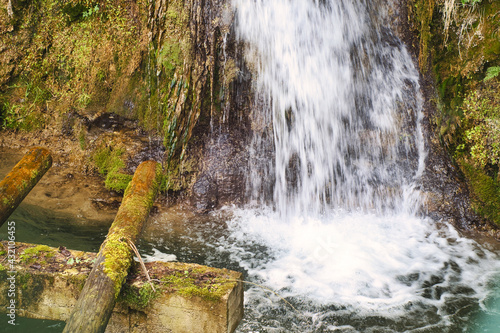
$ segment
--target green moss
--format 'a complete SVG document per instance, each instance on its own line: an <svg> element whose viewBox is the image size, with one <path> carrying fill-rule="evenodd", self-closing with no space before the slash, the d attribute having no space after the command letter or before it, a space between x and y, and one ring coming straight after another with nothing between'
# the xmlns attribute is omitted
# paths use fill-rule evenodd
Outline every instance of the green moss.
<svg viewBox="0 0 500 333"><path fill-rule="evenodd" d="M33 169L31 172L31 179L35 179L38 178L39 174L39 169Z"/></svg>
<svg viewBox="0 0 500 333"><path fill-rule="evenodd" d="M82 126L79 132L78 137L79 142L81 150L85 150L87 147L86 137L86 133Z"/></svg>
<svg viewBox="0 0 500 333"><path fill-rule="evenodd" d="M128 269L132 261L131 250L124 238L124 233L116 232L108 237L103 254L105 258L104 263L104 273L113 281L115 290L115 297L118 297L124 281L128 273Z"/></svg>
<svg viewBox="0 0 500 333"><path fill-rule="evenodd" d="M491 80L492 79L500 75L500 66L492 66L487 69L486 74L484 80L485 81Z"/></svg>
<svg viewBox="0 0 500 333"><path fill-rule="evenodd" d="M472 193L472 200L473 208L480 214L500 227L500 183L498 179L495 179L487 175L480 169L476 168L470 164L462 162L461 165L465 174L470 181L470 189Z"/></svg>
<svg viewBox="0 0 500 333"><path fill-rule="evenodd" d="M168 6L157 7L158 17L149 17L149 8L151 4L144 0L132 1L49 1L16 2L14 32L0 35L0 45L10 45L4 62L6 70L0 70L0 127L30 131L48 127L53 129L60 124L60 116L72 109L89 118L104 109L139 121L144 128L165 136L172 158L178 158L186 146L200 111L200 103L195 96L204 88L204 60L192 61L194 56L191 15L192 4L179 0L168 1ZM109 188L122 191L127 179L123 172L106 180ZM85 133L76 131L75 135L83 151L92 143L86 140ZM165 122L169 123L175 115L179 119L174 126L162 126ZM234 71L227 71L230 80ZM153 31L152 41L147 35Z"/></svg>
<svg viewBox="0 0 500 333"><path fill-rule="evenodd" d="M107 175L109 173L114 171L125 167L125 164L121 157L125 151L123 148L116 148L111 145L110 146L105 146L99 148L95 151L93 156L93 160L97 167L99 172L103 175Z"/></svg>
<svg viewBox="0 0 500 333"><path fill-rule="evenodd" d="M69 2L71 3L66 3L62 8L62 12L67 15L68 24L74 21L75 21L79 20L83 18L83 13L87 11L87 7L81 2L75 3L73 3Z"/></svg>
<svg viewBox="0 0 500 333"><path fill-rule="evenodd" d="M164 136L164 144L168 152L168 159L179 158L189 139L199 113L199 102L194 99L193 75L194 69L197 64L192 61L193 55L192 39L190 27L190 6L182 0L171 0L162 18L167 33L161 33L162 37L150 43L146 73L148 74L143 83L148 87L148 98L139 104L139 118L145 127L156 131Z"/></svg>
<svg viewBox="0 0 500 333"><path fill-rule="evenodd" d="M9 205L10 201L11 202L8 197L4 197L3 196L2 201L4 205Z"/></svg>
<svg viewBox="0 0 500 333"><path fill-rule="evenodd" d="M4 110L0 116L4 127L29 130L43 127L46 122L54 122L58 113L63 114L67 109L75 108L91 113L103 108L111 96L123 99L122 82L127 82L129 76L138 66L147 45L141 35L146 30L139 28L147 24L148 11L140 8L148 5L142 0L132 3L123 0L113 1L50 1L18 2L15 9L16 21L13 33L0 34L0 45L9 45L9 58L4 62L13 68L7 71L0 71L0 100ZM31 84L29 98L24 97L23 89L16 86ZM19 78L30 78L25 83L19 82ZM7 81L10 87L3 86Z"/></svg>
<svg viewBox="0 0 500 333"><path fill-rule="evenodd" d="M419 33L420 40L419 45L419 64L422 71L427 71L429 67L429 61L431 46L431 40L432 36L431 29L431 24L433 17L436 0L410 0L408 4L409 11L414 19L413 23L414 27Z"/></svg>
<svg viewBox="0 0 500 333"><path fill-rule="evenodd" d="M498 38L500 5L499 1L462 1L462 5L444 7L444 2L435 0L413 0L409 2L410 22L420 37L420 67L425 70L426 59L431 59L440 98L436 101L438 112L433 120L437 134L460 165L470 189L473 208L484 217L498 224L500 207L498 189L498 181L500 169L500 98L497 93L500 88L496 72L500 65L500 42Z"/></svg>
<svg viewBox="0 0 500 333"><path fill-rule="evenodd" d="M160 295L160 290L156 288L154 292L150 283L144 283L139 287L131 285L125 284L121 292L119 297L119 301L123 302L129 307L135 310L142 310L148 306L151 301Z"/></svg>
<svg viewBox="0 0 500 333"><path fill-rule="evenodd" d="M0 100L4 100L0 118L2 119L1 128L29 131L37 130L43 127L45 123L46 117L43 111L46 106L46 103L52 96L51 92L45 88L43 83L38 83L28 78L18 79L16 83L8 87L6 94L18 96L20 97L10 101L4 97Z"/></svg>
<svg viewBox="0 0 500 333"><path fill-rule="evenodd" d="M20 255L19 258L21 263L30 264L36 262L43 263L47 263L43 260L45 259L54 257L55 253L55 250L45 245L37 245L37 246L30 248L25 249Z"/></svg>
<svg viewBox="0 0 500 333"><path fill-rule="evenodd" d="M4 271L7 270L6 267L4 267L0 262L0 271Z"/></svg>
<svg viewBox="0 0 500 333"><path fill-rule="evenodd" d="M160 191L164 192L173 191L175 192L180 191L189 187L191 183L196 172L197 162L194 156L189 156L180 161L172 159L169 164L165 174L161 177Z"/></svg>
<svg viewBox="0 0 500 333"><path fill-rule="evenodd" d="M457 153L458 156L462 156L469 161L475 166L485 170L495 170L497 172L500 165L500 97L498 94L499 84L491 83L491 85L475 90L465 98L462 108L463 113L462 128L462 140L463 144L458 146Z"/></svg>
<svg viewBox="0 0 500 333"><path fill-rule="evenodd" d="M136 310L141 310L148 306L152 300L164 293L175 293L187 297L199 297L206 301L217 302L235 287L236 281L228 279L224 273L212 268L201 266L193 267L186 264L179 264L186 269L179 268L161 267L153 267L151 273L162 272L162 277L159 283L155 283L155 292L149 283L140 281L125 285L120 295L120 300L130 307Z"/></svg>
<svg viewBox="0 0 500 333"><path fill-rule="evenodd" d="M80 292L83 288L88 277L87 275L83 274L72 274L70 275L64 275L64 277L68 283L77 287Z"/></svg>
<svg viewBox="0 0 500 333"><path fill-rule="evenodd" d="M122 156L125 151L124 149L115 147L111 145L110 146L106 146L96 149L93 155L93 160L98 169L99 173L106 177L105 180L105 184L106 188L119 192L123 192L125 190L133 176L120 172L125 167L125 163Z"/></svg>
<svg viewBox="0 0 500 333"><path fill-rule="evenodd" d="M55 279L54 276L46 275L42 276L32 275L29 273L17 272L16 277L16 285L20 287L22 293L30 297L19 297L19 308L26 308L31 304L35 304L41 301L41 295L42 295L46 285L52 285Z"/></svg>
<svg viewBox="0 0 500 333"><path fill-rule="evenodd" d="M174 40L166 40L162 47L159 51L157 60L158 64L165 72L167 82L170 82L177 68L182 66L184 59L180 44Z"/></svg>
<svg viewBox="0 0 500 333"><path fill-rule="evenodd" d="M162 278L161 281L163 282L162 286L168 290L173 290L182 295L189 297L201 297L202 299L215 302L220 300L228 291L234 288L235 282L227 280L226 278L218 274L209 268L203 268L191 268L184 270L176 271Z"/></svg>
<svg viewBox="0 0 500 333"><path fill-rule="evenodd" d="M107 175L105 182L105 187L111 190L118 192L124 192L133 177L132 175L116 172L112 172Z"/></svg>

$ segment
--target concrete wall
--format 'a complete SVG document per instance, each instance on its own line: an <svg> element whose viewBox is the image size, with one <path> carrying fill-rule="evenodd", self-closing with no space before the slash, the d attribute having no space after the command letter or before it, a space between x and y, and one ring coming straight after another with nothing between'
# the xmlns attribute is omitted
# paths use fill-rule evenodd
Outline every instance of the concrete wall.
<svg viewBox="0 0 500 333"><path fill-rule="evenodd" d="M137 332L172 332L201 333L234 332L243 315L243 290L240 273L223 269L218 269L194 264L154 262L146 265L157 289L162 291L144 307L130 300L126 293L138 295L145 282L139 267L133 267L134 279L128 279L122 291L121 299L116 305L106 331L110 333ZM65 320L69 317L92 266L92 261L97 254L70 250L36 246L31 244L16 243L16 261L11 268L8 258L8 242L4 241L0 250L0 260L3 264L0 268L0 311L5 312L11 299L15 299L16 315L40 319ZM15 276L15 297L9 297L10 276ZM187 281L196 275L198 280L192 285L182 282L184 274Z"/></svg>

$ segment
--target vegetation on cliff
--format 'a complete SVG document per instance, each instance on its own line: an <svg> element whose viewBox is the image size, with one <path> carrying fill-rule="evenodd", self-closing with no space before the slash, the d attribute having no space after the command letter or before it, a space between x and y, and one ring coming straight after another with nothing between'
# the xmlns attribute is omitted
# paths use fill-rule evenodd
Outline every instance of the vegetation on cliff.
<svg viewBox="0 0 500 333"><path fill-rule="evenodd" d="M227 87L226 76L220 69L222 30L227 31L230 20L224 22L214 19L220 9L215 4L210 11L204 10L203 5L192 0L119 1L103 0L29 0L0 0L0 124L0 129L28 131L44 129L75 136L82 150L99 150L87 154L91 161L102 152L102 147L88 139L86 126L103 113L112 113L129 119L138 120L141 127L149 132L162 137L166 151L167 170L176 173L188 152L188 144L203 109L211 116L214 104L221 104L219 96ZM178 190L181 183L168 182L173 188L165 185L165 190ZM105 172L97 165L112 187L109 179L114 172ZM129 176L116 181L119 190ZM67 129L68 119L86 120L71 123L72 128ZM234 65L234 61L225 58L226 62Z"/></svg>
<svg viewBox="0 0 500 333"><path fill-rule="evenodd" d="M147 19L147 13L141 13L140 8L146 6L141 2L77 0L55 1L35 1L14 1L12 14L3 13L0 41L3 46L0 55L5 66L0 75L0 104L2 108L1 117L5 128L30 130L52 125L63 115L73 110L86 114L94 114L104 108L121 113L126 112L125 103L126 98L135 98L130 94L131 84L141 64L142 53L147 49L148 43L142 23Z"/></svg>
<svg viewBox="0 0 500 333"><path fill-rule="evenodd" d="M480 214L500 226L500 157L500 97L498 93L500 86L500 2L493 0L409 0L412 27L419 33L419 61L422 72L433 71L439 96L435 102L438 111L433 120L440 138L456 161L466 178L472 197L473 208Z"/></svg>

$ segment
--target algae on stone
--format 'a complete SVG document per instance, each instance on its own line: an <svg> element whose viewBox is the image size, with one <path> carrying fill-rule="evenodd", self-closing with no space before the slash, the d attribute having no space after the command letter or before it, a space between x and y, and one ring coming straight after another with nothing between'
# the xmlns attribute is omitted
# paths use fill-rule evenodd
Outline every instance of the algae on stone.
<svg viewBox="0 0 500 333"><path fill-rule="evenodd" d="M441 140L460 167L466 178L470 190L473 195L474 208L483 216L500 226L500 221L495 215L486 211L500 211L500 203L494 200L486 200L486 195L500 183L500 167L499 162L500 146L498 142L500 135L499 112L500 102L496 96L499 86L499 77L491 74L500 64L500 2L492 0L474 1L444 0L409 0L410 23L420 36L420 66L423 71L432 69L437 86L438 98L435 102L438 112L432 121ZM479 209L482 204L485 209Z"/></svg>
<svg viewBox="0 0 500 333"><path fill-rule="evenodd" d="M132 179L132 175L129 175L122 172L122 169L125 168L125 163L122 158L122 156L125 150L120 147L116 147L112 145L105 145L96 149L93 154L93 160L98 169L99 173L105 177L105 184L106 188L119 192L123 192L125 190Z"/></svg>

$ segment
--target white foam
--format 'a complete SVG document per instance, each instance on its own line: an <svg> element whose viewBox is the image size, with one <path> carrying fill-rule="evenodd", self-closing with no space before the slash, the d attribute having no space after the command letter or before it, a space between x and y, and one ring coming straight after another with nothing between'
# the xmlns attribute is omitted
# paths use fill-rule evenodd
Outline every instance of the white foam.
<svg viewBox="0 0 500 333"><path fill-rule="evenodd" d="M172 262L177 261L177 259L176 255L172 254L164 253L161 251L155 248L153 248L153 255L145 254L140 257L142 258L144 262L151 262L155 261L166 262Z"/></svg>
<svg viewBox="0 0 500 333"><path fill-rule="evenodd" d="M412 303L422 303L440 306L444 304L447 293L453 294L458 286L470 288L470 293L479 300L484 299L488 293L487 282L500 268L496 255L482 248L472 240L461 237L454 228L446 224L437 225L431 220L403 214L382 217L371 214L338 212L322 219L300 217L285 221L275 212L234 209L235 216L228 224L230 236L224 245L232 254L232 260L239 262L252 278L279 292L283 297L297 297L314 301L319 304L340 304L355 308L359 311L386 313L390 310L401 315L405 305ZM263 256L255 257L251 249L265 248L268 252ZM438 288L441 295L428 295Z"/></svg>

